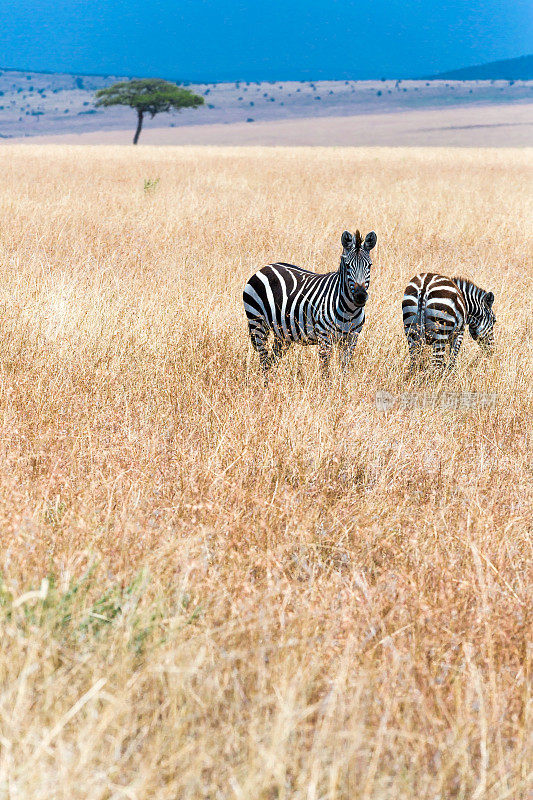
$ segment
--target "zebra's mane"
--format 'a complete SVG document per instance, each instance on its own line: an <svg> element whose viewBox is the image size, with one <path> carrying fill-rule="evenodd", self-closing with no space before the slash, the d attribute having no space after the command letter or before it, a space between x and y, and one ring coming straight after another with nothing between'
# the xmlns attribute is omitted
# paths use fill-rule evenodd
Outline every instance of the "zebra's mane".
<svg viewBox="0 0 533 800"><path fill-rule="evenodd" d="M456 276L451 279L456 285L460 286L462 285L465 289L472 288L479 291L482 291L474 282L461 276Z"/></svg>
<svg viewBox="0 0 533 800"><path fill-rule="evenodd" d="M359 230L356 230L355 236L355 240L354 244L356 251L360 251L362 245L362 241L363 241Z"/></svg>

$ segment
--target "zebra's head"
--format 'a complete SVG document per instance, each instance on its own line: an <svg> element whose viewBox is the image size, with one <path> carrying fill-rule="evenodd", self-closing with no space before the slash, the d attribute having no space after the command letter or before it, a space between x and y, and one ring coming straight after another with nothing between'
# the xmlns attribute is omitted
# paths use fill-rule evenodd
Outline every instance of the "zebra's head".
<svg viewBox="0 0 533 800"><path fill-rule="evenodd" d="M370 273L372 262L370 251L375 247L377 239L376 233L372 230L363 240L358 229L354 236L345 230L340 238L343 248L343 253L341 257L341 270L344 270L345 278L348 290L354 303L358 307L363 307L366 303L368 296L368 289L370 281Z"/></svg>
<svg viewBox="0 0 533 800"><path fill-rule="evenodd" d="M484 350L490 354L494 351L494 335L493 331L496 318L492 308L494 300L494 294L491 292L485 292L481 290L481 292L476 304L476 312L472 316L469 326L469 331L473 339L477 341Z"/></svg>

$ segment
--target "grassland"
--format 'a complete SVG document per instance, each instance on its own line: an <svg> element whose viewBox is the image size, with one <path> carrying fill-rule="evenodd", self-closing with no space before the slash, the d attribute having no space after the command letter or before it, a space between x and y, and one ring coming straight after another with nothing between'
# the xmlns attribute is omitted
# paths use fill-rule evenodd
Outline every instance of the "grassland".
<svg viewBox="0 0 533 800"><path fill-rule="evenodd" d="M531 540L533 512L533 271L531 265L531 150L88 148L14 146L0 150L0 341L0 799L36 800L195 799L278 800L525 800L531 787ZM253 269L279 258L324 272L338 267L341 231L357 228L378 232L367 317L351 373L321 385L314 349L294 348L266 390L246 337L241 287ZM465 339L456 373L443 385L428 377L407 382L400 305L404 283L421 268L463 274L496 293L497 353L489 362ZM386 413L376 407L375 392L442 398L442 393L478 393L473 402L452 407L397 404Z"/></svg>

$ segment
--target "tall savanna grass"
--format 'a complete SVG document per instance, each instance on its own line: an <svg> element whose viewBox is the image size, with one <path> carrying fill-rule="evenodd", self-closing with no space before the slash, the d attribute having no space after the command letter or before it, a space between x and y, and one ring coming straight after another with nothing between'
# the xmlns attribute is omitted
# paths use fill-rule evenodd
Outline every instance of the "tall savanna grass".
<svg viewBox="0 0 533 800"><path fill-rule="evenodd" d="M531 540L533 512L533 272L531 264L531 150L111 148L27 146L1 148L0 243L0 800L145 800L275 800L525 800L531 787ZM367 317L351 371L322 384L314 348L293 348L266 389L248 340L240 292L251 271L277 259L325 272L339 266L341 232L378 232ZM409 277L422 270L464 275L495 294L497 353L488 361L467 335L454 374L441 380L427 372L408 380L400 298ZM380 390L400 399L386 412L375 405Z"/></svg>

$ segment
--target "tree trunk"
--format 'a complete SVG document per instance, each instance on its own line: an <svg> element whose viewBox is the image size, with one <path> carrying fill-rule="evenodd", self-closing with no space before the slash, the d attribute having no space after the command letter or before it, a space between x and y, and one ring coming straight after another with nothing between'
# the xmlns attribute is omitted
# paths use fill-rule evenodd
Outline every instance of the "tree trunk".
<svg viewBox="0 0 533 800"><path fill-rule="evenodd" d="M138 141L141 132L143 121L143 111L139 109L137 109L137 111L138 121L136 130L133 141L133 144L136 145Z"/></svg>

